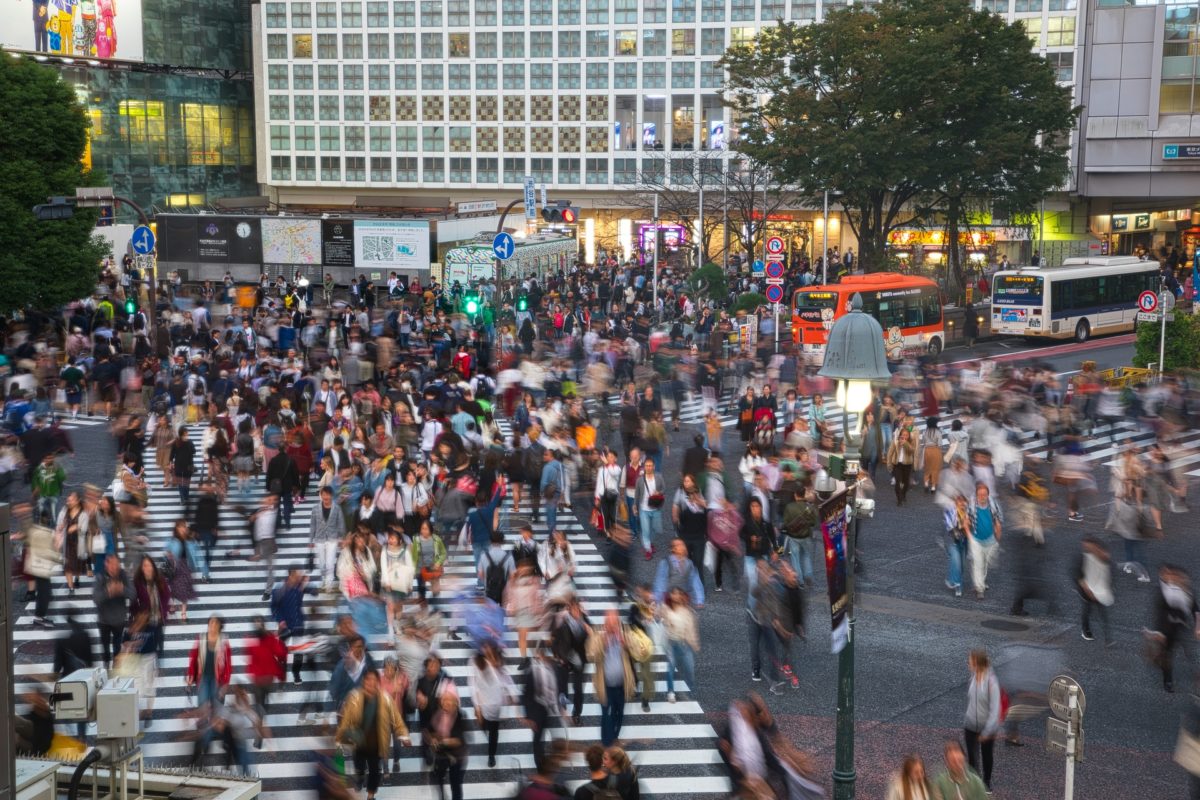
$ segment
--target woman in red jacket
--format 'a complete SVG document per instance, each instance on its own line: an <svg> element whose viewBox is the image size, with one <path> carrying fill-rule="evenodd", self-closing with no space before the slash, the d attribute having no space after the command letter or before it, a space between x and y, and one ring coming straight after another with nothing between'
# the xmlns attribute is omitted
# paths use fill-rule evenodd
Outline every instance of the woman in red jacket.
<svg viewBox="0 0 1200 800"><path fill-rule="evenodd" d="M251 688L256 709L261 719L265 719L267 698L275 682L286 678L287 649L277 635L269 631L262 616L256 616L253 620L255 631L247 647L248 664L247 671L251 681ZM262 741L260 737L256 742L255 747L261 747Z"/></svg>
<svg viewBox="0 0 1200 800"><path fill-rule="evenodd" d="M199 636L191 651L186 681L189 688L196 687L197 693L197 706L201 709L220 702L224 689L230 683L232 658L230 645L223 635L223 618L213 615L209 619L205 636Z"/></svg>

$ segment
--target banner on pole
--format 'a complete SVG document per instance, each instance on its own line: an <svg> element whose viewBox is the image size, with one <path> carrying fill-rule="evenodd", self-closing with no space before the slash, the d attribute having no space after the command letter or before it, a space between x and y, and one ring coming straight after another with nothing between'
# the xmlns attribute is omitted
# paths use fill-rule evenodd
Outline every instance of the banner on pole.
<svg viewBox="0 0 1200 800"><path fill-rule="evenodd" d="M832 652L837 654L846 646L848 639L847 523L847 493L844 488L822 504L820 511L831 616Z"/></svg>

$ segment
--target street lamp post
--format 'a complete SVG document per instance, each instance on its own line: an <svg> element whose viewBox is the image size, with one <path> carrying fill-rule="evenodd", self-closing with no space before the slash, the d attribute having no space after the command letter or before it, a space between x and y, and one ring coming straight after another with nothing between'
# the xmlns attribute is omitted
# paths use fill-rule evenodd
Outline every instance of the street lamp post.
<svg viewBox="0 0 1200 800"><path fill-rule="evenodd" d="M823 275L822 276L822 284L828 285L828 233L829 211L829 192L827 188L824 192L823 211L822 246L822 255L821 255Z"/></svg>
<svg viewBox="0 0 1200 800"><path fill-rule="evenodd" d="M858 470L858 445L851 437L848 418L851 413L860 415L871 403L871 383L890 380L881 324L862 310L862 298L857 294L851 299L851 312L835 322L829 334L822 367L818 375L837 381L837 403L843 407L843 434L845 445L845 477L849 485L847 503L851 521L847 528L846 556L847 639L839 654L837 695L836 742L834 773L834 800L852 800L855 796L854 737L855 731L854 686L855 610L854 582L858 517L867 506L857 496Z"/></svg>

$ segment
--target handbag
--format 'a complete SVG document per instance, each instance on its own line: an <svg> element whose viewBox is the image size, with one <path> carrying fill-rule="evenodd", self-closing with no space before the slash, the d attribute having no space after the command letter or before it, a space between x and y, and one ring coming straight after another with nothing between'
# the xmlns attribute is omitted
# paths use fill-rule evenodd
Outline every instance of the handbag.
<svg viewBox="0 0 1200 800"><path fill-rule="evenodd" d="M422 567L421 572L421 577L426 583L441 578L444 573L444 566L436 566L434 567Z"/></svg>
<svg viewBox="0 0 1200 800"><path fill-rule="evenodd" d="M709 513L708 519L708 539L717 547L729 553L740 554L741 548L741 543L739 534L742 523L741 515L733 509Z"/></svg>
<svg viewBox="0 0 1200 800"><path fill-rule="evenodd" d="M652 658L654 651L653 642L645 631L636 627L628 627L626 635L626 645L631 659L636 663L645 663Z"/></svg>
<svg viewBox="0 0 1200 800"><path fill-rule="evenodd" d="M590 515L589 522L594 529L599 533L603 533L607 530L602 510L599 505L595 505L592 510Z"/></svg>
<svg viewBox="0 0 1200 800"><path fill-rule="evenodd" d="M659 492L650 495L647 499L647 505L652 509L656 510L661 508L665 501L665 497L663 493Z"/></svg>

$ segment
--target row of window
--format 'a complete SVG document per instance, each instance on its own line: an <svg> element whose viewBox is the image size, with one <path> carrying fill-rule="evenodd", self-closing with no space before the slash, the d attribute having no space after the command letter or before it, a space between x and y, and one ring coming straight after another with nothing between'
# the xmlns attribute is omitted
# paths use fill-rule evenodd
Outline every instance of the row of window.
<svg viewBox="0 0 1200 800"><path fill-rule="evenodd" d="M818 3L814 0L792 0L789 16L787 0L610 0L510 0L399 0L369 0L365 2L266 2L264 16L265 28L362 28L414 27L419 19L422 27L497 27L553 26L555 9L558 25L638 24L639 17L643 23L675 22L774 21L782 18L816 20ZM978 7L1001 14L1076 10L1078 0L980 0ZM848 0L827 0L820 5L826 10L846 7Z"/></svg>
<svg viewBox="0 0 1200 800"><path fill-rule="evenodd" d="M503 183L521 185L526 174L532 176L536 182L548 184L631 185L649 181L661 181L663 173L639 173L637 159L614 159L611 163L605 158L504 158L428 157L344 156L302 156L272 155L271 160L271 179L280 182L325 181L406 183L431 182L498 184L503 176ZM685 177L683 183L695 182L690 166L682 166L677 174L674 165L671 172ZM706 184L719 185L721 178L719 170L702 174ZM557 181L553 168L557 160Z"/></svg>
<svg viewBox="0 0 1200 800"><path fill-rule="evenodd" d="M723 55L727 47L726 28L704 28L671 30L664 29L587 31L569 30L558 31L556 43L551 31L512 32L479 32L474 34L474 50L471 46L472 34L431 32L418 34L410 32L359 34L315 34L292 34L289 48L288 35L268 33L266 51L268 60L306 59L312 58L314 53L321 60L382 61L413 59L471 59L579 58L585 55L590 58L657 56ZM728 46L747 45L754 39L756 31L753 27L729 28Z"/></svg>
<svg viewBox="0 0 1200 800"><path fill-rule="evenodd" d="M502 134L497 127L447 126L378 126L374 127L331 125L269 125L270 148L272 152L368 152L380 153L397 152L471 152L494 153L502 149L509 152L577 152L584 148L588 153L627 152L639 150L647 152L664 152L662 140L673 134L674 139L665 151L695 151L697 133L701 141L701 150L708 150L710 144L719 150L726 142L705 136L703 131L690 124L676 126L670 135L663 125L651 122L642 135L622 138L607 126L588 126L582 133L578 127L541 128L505 127Z"/></svg>
<svg viewBox="0 0 1200 800"><path fill-rule="evenodd" d="M1045 18L1045 36L1043 42L1043 17L1027 18L1019 20L1024 26L1033 48L1050 47L1070 47L1075 45L1076 18L1072 16Z"/></svg>

